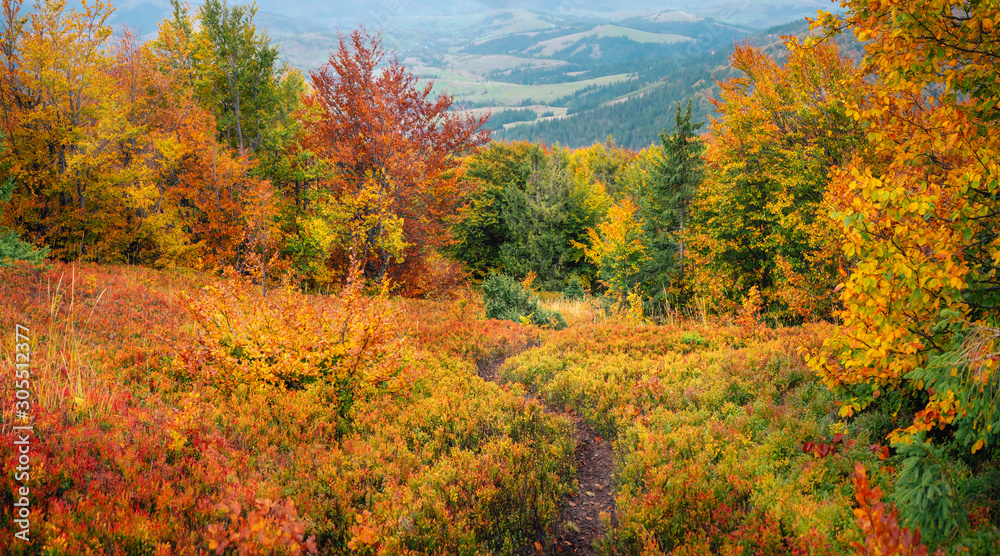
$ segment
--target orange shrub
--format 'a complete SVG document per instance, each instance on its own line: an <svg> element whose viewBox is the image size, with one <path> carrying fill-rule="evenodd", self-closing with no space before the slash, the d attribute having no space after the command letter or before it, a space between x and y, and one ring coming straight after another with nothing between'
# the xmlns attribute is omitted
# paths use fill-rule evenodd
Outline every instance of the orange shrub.
<svg viewBox="0 0 1000 556"><path fill-rule="evenodd" d="M373 387L391 382L399 369L399 344L386 295L386 286L377 296L369 297L363 294L359 268L355 270L334 304L328 297L311 297L294 292L289 286L262 298L248 281L231 273L224 282L206 286L204 296L190 302L192 313L204 332L195 348L183 354L181 361L185 370L206 384L230 391L241 385L256 387L264 384L285 388L301 388L317 380L336 384L343 392L345 404L350 405L356 395Z"/></svg>

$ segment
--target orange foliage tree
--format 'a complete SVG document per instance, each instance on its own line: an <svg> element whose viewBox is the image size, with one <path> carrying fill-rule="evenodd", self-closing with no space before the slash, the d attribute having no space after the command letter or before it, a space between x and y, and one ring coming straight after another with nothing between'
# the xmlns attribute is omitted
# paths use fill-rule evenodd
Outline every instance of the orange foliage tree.
<svg viewBox="0 0 1000 556"><path fill-rule="evenodd" d="M104 69L113 64L113 57L104 46L112 31L105 23L112 8L104 2L85 3L80 10L67 10L65 2L42 0L25 17L20 15L21 1L6 0L3 5L4 16L3 51L4 74L0 82L0 99L10 172L17 184L11 209L5 213L6 224L35 241L44 240L52 246L54 255L104 253L116 250L132 223L123 218L107 219L107 208L127 215L143 201L119 191L117 144L135 139L135 131L123 121L113 80Z"/></svg>
<svg viewBox="0 0 1000 556"><path fill-rule="evenodd" d="M415 77L394 57L386 61L387 52L378 35L371 36L360 28L341 40L326 66L310 74L315 92L306 102L321 113L319 120L306 124L311 149L330 164L331 171L311 214L305 217L311 232L328 236L319 240L329 254L353 250L354 255L364 260L366 277L377 280L387 275L394 260L393 277L404 283L425 257L446 243L447 233L444 217L453 211L460 194L457 172L460 154L488 142L485 118L463 117L448 113L453 99L445 94L432 101L430 84L419 88Z"/></svg>
<svg viewBox="0 0 1000 556"><path fill-rule="evenodd" d="M275 253L280 244L274 218L279 198L269 180L259 176L257 152L247 147L242 154L226 147L221 140L211 98L199 93L197 85L205 73L195 61L198 50L207 48L208 39L195 37L191 31L191 20L179 9L172 19L162 21L158 38L149 45L144 65L149 76L147 85L158 84L153 96L160 100L155 129L171 138L170 162L159 167L162 187L187 233L187 242L196 248L189 251L198 258L187 264L210 268L229 264L241 270L258 267ZM257 145L257 134L246 143L251 146Z"/></svg>
<svg viewBox="0 0 1000 556"><path fill-rule="evenodd" d="M157 210L151 216L157 219L158 264L169 266L178 265L211 268L223 265L233 265L241 269L247 266L251 252L260 241L260 227L265 225L271 195L269 183L251 175L252 163L246 156L238 157L217 142L215 119L199 102L189 84L193 76L184 59L188 48L174 22L163 22L157 40L130 51L125 67L129 68L128 86L138 91L135 103L141 110L137 117L147 134L157 141L155 172L150 185L157 190Z"/></svg>
<svg viewBox="0 0 1000 556"><path fill-rule="evenodd" d="M840 294L844 306L838 331L810 361L831 387L851 394L840 413L850 416L887 390L902 388L920 403L913 423L892 437L909 441L932 429L949 427L957 441L974 452L995 442L1000 426L996 397L998 379L995 335L983 332L996 328L1000 295L1000 137L994 131L1000 94L996 71L1000 56L995 2L932 0L915 5L879 0L847 0L845 16L824 15L821 20L830 32L849 26L865 47L864 70L870 78L853 83L862 93L848 101L848 113L865 128L875 151L873 159L857 159L834 173L831 197L838 200L833 220L842 226L842 250L853 262Z"/></svg>
<svg viewBox="0 0 1000 556"><path fill-rule="evenodd" d="M113 41L106 20L113 8L104 2L85 3L79 11L53 0L41 0L27 17L19 16L20 2L7 0L3 4L5 26L0 38L5 70L0 78L0 114L7 145L2 158L16 186L9 210L3 211L4 224L33 241L50 245L55 257L169 266L247 265L247 261L269 253L257 253L269 226L270 184L249 174L252 164L246 157L235 157L216 142L215 119L194 98L189 45L176 25L164 23L158 40L141 45L131 34Z"/></svg>
<svg viewBox="0 0 1000 556"><path fill-rule="evenodd" d="M695 291L718 301L724 309L737 309L746 293L756 286L764 304L774 315L790 318L809 318L828 314L834 305L833 292L839 260L834 225L825 218L828 171L863 146L856 123L846 115L841 97L848 96L857 70L830 45L803 49L790 41L791 54L784 66L752 47L737 47L732 57L733 67L745 74L721 84L720 100L714 102L721 117L713 119L706 155L706 174L691 208L690 225L685 232L692 262L688 276Z"/></svg>

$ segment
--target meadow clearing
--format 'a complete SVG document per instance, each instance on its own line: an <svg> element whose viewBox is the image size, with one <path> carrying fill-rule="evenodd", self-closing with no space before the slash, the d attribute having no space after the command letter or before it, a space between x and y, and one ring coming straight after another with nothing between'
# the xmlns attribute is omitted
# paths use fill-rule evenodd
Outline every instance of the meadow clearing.
<svg viewBox="0 0 1000 556"><path fill-rule="evenodd" d="M195 554L199 552L365 554L427 553L434 554L590 553L591 546L572 546L565 540L592 523L573 524L567 501L587 501L596 487L578 482L581 465L574 456L574 419L583 423L614 451L604 485L614 496L613 508L596 514L606 520L595 546L607 554L712 553L842 553L863 537L852 516L854 463L863 461L874 484L894 473L876 454L881 432L869 419L838 420L832 396L804 366L799 350L819 343L831 326L818 324L773 329L679 316L674 324L651 325L606 315L595 300L570 301L551 296L545 305L563 312L569 325L559 332L527 324L485 319L480 294L466 289L444 301L425 301L363 295L348 288L337 297L274 289L266 298L245 281L117 266L55 264L41 270L23 266L2 269L3 322L26 326L30 334L31 412L30 543L0 540L9 554ZM3 529L15 532L12 498L23 483L5 474ZM3 397L5 424L14 422L14 390L7 381ZM13 366L14 348L8 333L2 363ZM2 447L9 469L18 456L9 440Z"/></svg>

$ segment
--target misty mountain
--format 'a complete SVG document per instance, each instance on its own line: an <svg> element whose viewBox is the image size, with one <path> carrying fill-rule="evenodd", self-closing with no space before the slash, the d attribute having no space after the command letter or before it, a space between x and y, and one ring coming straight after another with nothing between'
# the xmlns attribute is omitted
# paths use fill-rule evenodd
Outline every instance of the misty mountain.
<svg viewBox="0 0 1000 556"><path fill-rule="evenodd" d="M326 63L341 34L362 25L381 34L384 42L421 81L433 82L435 92L454 96L456 109L490 114L495 137L582 146L613 136L623 146L640 149L655 141L660 130L669 126L674 104L694 99L694 115L702 120L712 113L711 99L716 79L725 78L732 45L743 41L779 43L779 33L805 33L805 17L836 6L824 0L747 0L703 4L685 0L540 0L534 3L521 0L389 0L357 4L302 1L259 0L255 22L277 44L282 62L308 72ZM155 36L159 22L172 14L168 0L128 0L118 4L111 23L130 26L146 39ZM788 23L788 27L760 31L777 23Z"/></svg>
<svg viewBox="0 0 1000 556"><path fill-rule="evenodd" d="M818 9L835 10L837 5L825 0L740 0L704 3L687 0L461 0L454 1L434 0L384 0L357 3L304 0L290 2L279 0L260 0L256 2L260 23L270 31L285 33L312 33L339 29L348 30L362 24L369 28L434 28L433 22L426 19L523 10L551 18L556 25L574 21L612 20L636 14L651 14L674 11L685 12L723 22L760 29L815 14ZM128 26L148 38L156 33L159 21L171 15L169 0L125 0L115 3L117 8L110 21L117 26ZM196 9L200 2L191 2L191 8Z"/></svg>

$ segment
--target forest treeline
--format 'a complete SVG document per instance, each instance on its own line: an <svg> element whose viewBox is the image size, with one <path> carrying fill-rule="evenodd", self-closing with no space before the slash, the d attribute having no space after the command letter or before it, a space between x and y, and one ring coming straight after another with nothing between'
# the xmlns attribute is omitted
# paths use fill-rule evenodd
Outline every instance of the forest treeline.
<svg viewBox="0 0 1000 556"><path fill-rule="evenodd" d="M848 0L846 16L820 15L813 39L787 39L788 57L780 63L754 47L737 46L730 61L738 76L722 82L706 128L692 116L690 104L660 107L673 121L656 144L637 152L607 142L573 150L521 142L490 143L484 120L454 114L449 96L434 98L375 38L360 30L342 38L327 65L307 77L277 63L277 50L253 23L254 8L209 0L193 15L178 3L155 40L141 44L129 35L114 39L106 22L111 6L98 0L77 11L56 0L42 0L23 17L17 0L4 0L0 94L3 132L2 249L21 258L41 257L32 244L54 258L198 269L233 267L266 285L290 270L309 288L339 284L354 259L371 280L391 279L406 296L437 296L468 273L476 280L500 272L553 291L581 282L621 311L649 319L693 305L774 324L836 318L838 329L807 360L828 386L843 396L840 415L846 417L892 398L905 411L891 438L906 461L897 483L898 501L934 541L946 540L966 518L948 509L993 462L1000 423L997 343L1000 336L999 138L992 130L998 118L1000 34L991 2L932 0L902 7L887 0ZM866 51L860 64L837 52L835 34L852 31ZM965 470L960 477L940 472L950 464Z"/></svg>
<svg viewBox="0 0 1000 556"><path fill-rule="evenodd" d="M0 162L11 198L3 210L3 225L29 243L46 246L53 258L205 269L227 266L265 277L292 269L313 286L327 285L341 278L353 249L371 278L389 273L407 292L420 293L425 267L441 261L435 254L447 236L445 219L462 195L458 156L489 140L482 121L450 114L451 97L435 98L371 36L360 30L343 39L325 67L307 76L278 63L277 47L254 24L255 7L210 0L193 15L177 1L155 40L140 44L133 35L114 36L106 21L113 7L105 2L87 3L78 11L59 1L40 1L23 15L19 0L4 2L4 71L0 91L4 141Z"/></svg>
<svg viewBox="0 0 1000 556"><path fill-rule="evenodd" d="M601 52L612 52L619 58L612 60L606 55L586 60L578 58L556 67L497 70L488 75L496 80L527 84L562 83L583 77L628 74L630 78L611 84L589 86L553 101L551 105L567 107L567 116L499 130L495 138L541 142L577 148L605 140L611 134L618 144L634 150L639 150L657 142L659 131L671 128L673 113L663 108L693 100L693 116L702 122L715 113L711 100L719 94L718 83L737 75L729 61L736 45L753 46L782 62L787 55L782 37L809 35L809 22L800 20L751 34L733 29L723 30L717 24L715 32L707 32L702 25L709 22L677 24L692 26L686 32L675 28L672 32L699 39L672 45L641 45L619 38L599 39ZM861 48L852 35L842 35L832 39L844 54L856 60L861 58ZM629 21L629 26L640 29L651 22L638 19ZM496 52L514 53L499 47Z"/></svg>

